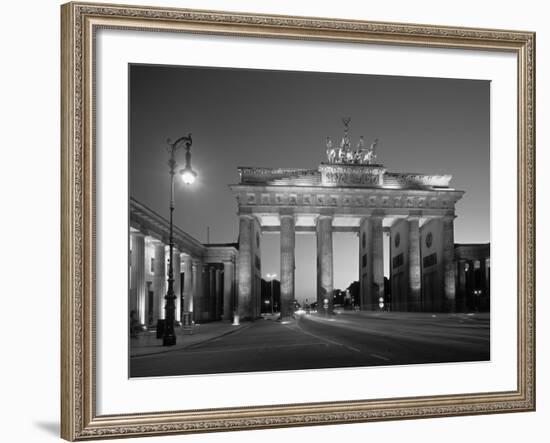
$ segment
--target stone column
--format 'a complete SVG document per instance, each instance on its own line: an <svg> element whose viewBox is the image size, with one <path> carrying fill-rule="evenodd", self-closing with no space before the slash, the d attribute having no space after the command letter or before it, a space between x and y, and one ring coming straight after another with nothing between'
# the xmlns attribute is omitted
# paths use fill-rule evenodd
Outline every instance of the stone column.
<svg viewBox="0 0 550 443"><path fill-rule="evenodd" d="M183 289L183 301L184 299L183 310L185 312L192 312L193 308L193 290L195 282L196 265L192 263L190 256L185 256L183 262L183 272L184 276Z"/></svg>
<svg viewBox="0 0 550 443"><path fill-rule="evenodd" d="M173 266L174 288L174 292L176 296L175 303L175 316L174 318L176 322L181 322L181 265L180 252L174 247L172 261Z"/></svg>
<svg viewBox="0 0 550 443"><path fill-rule="evenodd" d="M215 284L216 290L215 295L215 299L214 320L220 320L221 312L223 308L222 303L222 270L216 267L215 272Z"/></svg>
<svg viewBox="0 0 550 443"><path fill-rule="evenodd" d="M195 299L195 311L198 316L200 320L208 320L207 316L209 299L210 288L209 269L209 265L205 263L202 267L202 272L200 276L201 280L201 291L199 295L198 299Z"/></svg>
<svg viewBox="0 0 550 443"><path fill-rule="evenodd" d="M473 296L474 287L475 283L475 277L474 262L471 260L466 261L468 266L468 270L466 274L466 301L468 310L474 309L477 307L475 302L475 298Z"/></svg>
<svg viewBox="0 0 550 443"><path fill-rule="evenodd" d="M131 274L130 297L130 317L134 316L135 321L144 326L146 320L145 314L146 300L145 269L145 246L144 235L140 233L132 233L131 236L132 245L131 260Z"/></svg>
<svg viewBox="0 0 550 443"><path fill-rule="evenodd" d="M195 321L199 321L201 317L200 316L202 310L201 303L201 299L203 291L203 266L201 261L194 260L192 264L192 283L193 287L192 289L192 293L189 299L185 298L185 305L186 303L185 310L193 313L193 318Z"/></svg>
<svg viewBox="0 0 550 443"><path fill-rule="evenodd" d="M280 257L280 271L281 275L280 282L280 304L281 320L283 321L291 319L293 315L293 301L295 296L294 292L295 288L295 224L294 215L290 214L280 214L280 244L281 248Z"/></svg>
<svg viewBox="0 0 550 443"><path fill-rule="evenodd" d="M454 273L455 271L453 262L454 260L454 216L451 216L443 218L443 256L444 284L445 310L449 312L453 312L456 310L455 277Z"/></svg>
<svg viewBox="0 0 550 443"><path fill-rule="evenodd" d="M255 319L259 318L261 313L261 227L258 219L254 218L252 226L253 247L252 258L252 282L253 280L252 287L251 305L252 318Z"/></svg>
<svg viewBox="0 0 550 443"><path fill-rule="evenodd" d="M214 271L211 264L207 264L205 269L206 271L204 275L204 284L202 310L202 316L203 320L212 320L212 294L214 291Z"/></svg>
<svg viewBox="0 0 550 443"><path fill-rule="evenodd" d="M372 258L372 281L371 300L374 310L379 310L379 299L384 296L384 263L383 234L383 217L379 216L373 216L371 219L371 230L372 228L371 243L372 253L370 254Z"/></svg>
<svg viewBox="0 0 550 443"><path fill-rule="evenodd" d="M420 248L419 217L408 217L409 233L408 237L409 245L408 261L409 263L408 282L408 297L405 304L407 311L421 311L421 281Z"/></svg>
<svg viewBox="0 0 550 443"><path fill-rule="evenodd" d="M481 257L480 262L480 283L479 288L482 292L480 299L480 304L481 304L480 308L485 311L489 309L489 296L487 282L487 276L486 259Z"/></svg>
<svg viewBox="0 0 550 443"><path fill-rule="evenodd" d="M210 303L209 316L210 320L216 320L217 300L218 288L217 269L212 265L210 269Z"/></svg>
<svg viewBox="0 0 550 443"><path fill-rule="evenodd" d="M332 216L320 215L317 220L316 232L317 236L317 279L318 283L317 288L317 311L324 314L324 301L328 300L328 312L332 314L333 306L333 254L332 231Z"/></svg>
<svg viewBox="0 0 550 443"><path fill-rule="evenodd" d="M370 218L365 217L361 219L359 227L359 267L359 299L354 302L359 304L361 310L372 309L369 305L369 297L372 284L372 247L371 249L372 237ZM318 274L318 286L320 285L319 276Z"/></svg>
<svg viewBox="0 0 550 443"><path fill-rule="evenodd" d="M465 271L466 265L466 261L462 260L458 260L458 291L457 298L460 302L460 306L457 306L457 309L462 312L466 312L467 308L467 302L466 304L467 299L466 270Z"/></svg>
<svg viewBox="0 0 550 443"><path fill-rule="evenodd" d="M234 263L231 261L223 261L224 269L224 278L223 305L223 310L222 319L226 321L232 320L233 314L233 291L235 274Z"/></svg>
<svg viewBox="0 0 550 443"><path fill-rule="evenodd" d="M165 245L160 242L155 242L153 247L154 249L154 261L153 272L154 276L153 281L154 301L153 306L153 323L156 324L157 319L164 319L165 317L164 307L165 303L166 287L166 264L165 262L166 258Z"/></svg>
<svg viewBox="0 0 550 443"><path fill-rule="evenodd" d="M235 319L235 323L238 324L240 320L246 319L251 317L250 310L250 303L252 294L253 262L252 229L253 217L250 215L240 215L239 228L239 242L238 265L237 298L236 309L238 318Z"/></svg>
<svg viewBox="0 0 550 443"><path fill-rule="evenodd" d="M480 279L480 288L483 292L482 293L483 296L487 295L486 292L486 267L485 258L481 258L480 261L480 273L479 271Z"/></svg>
<svg viewBox="0 0 550 443"><path fill-rule="evenodd" d="M203 289L201 297L201 319L204 321L209 320L210 304L211 283L210 272L210 264L205 263L203 267Z"/></svg>

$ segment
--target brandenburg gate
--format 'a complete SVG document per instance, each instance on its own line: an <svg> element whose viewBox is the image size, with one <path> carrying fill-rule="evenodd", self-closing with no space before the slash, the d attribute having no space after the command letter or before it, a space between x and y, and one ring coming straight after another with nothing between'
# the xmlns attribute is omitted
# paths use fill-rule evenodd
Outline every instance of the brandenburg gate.
<svg viewBox="0 0 550 443"><path fill-rule="evenodd" d="M317 169L239 167L240 182L230 186L238 202L239 230L239 250L237 260L237 286L236 313L241 320L260 316L261 258L260 249L262 232L280 232L280 262L281 320L292 317L295 294L295 232L315 232L317 240L317 306L331 311L333 299L333 232L357 232L359 239L359 257L360 307L364 310L376 310L384 293L384 232L390 232L390 276L393 311L454 311L455 305L454 225L455 205L465 192L450 188L451 176L391 172L377 162L377 140L367 146L362 136L354 149L351 145L349 134L349 119L344 119L344 135L336 147L328 137L326 144L327 161L320 164Z"/></svg>

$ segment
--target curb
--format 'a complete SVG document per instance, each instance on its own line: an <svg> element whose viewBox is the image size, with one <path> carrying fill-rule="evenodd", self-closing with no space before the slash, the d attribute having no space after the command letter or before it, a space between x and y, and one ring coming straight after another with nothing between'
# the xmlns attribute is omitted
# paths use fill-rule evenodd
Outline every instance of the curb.
<svg viewBox="0 0 550 443"><path fill-rule="evenodd" d="M155 351L150 352L137 355L130 355L130 359L135 358L146 357L154 355L158 355L172 352L177 351L185 350L189 348L213 341L219 338L241 331L250 327L252 323L248 323L238 328L234 329L230 329L223 333L214 337L206 338L204 340L193 343L179 347L170 349Z"/></svg>
<svg viewBox="0 0 550 443"><path fill-rule="evenodd" d="M245 325L241 325L241 327L234 329L229 330L226 332L220 335L206 339L202 341L190 344L183 347L180 349L185 349L192 348L195 346L202 345L218 339L225 336L247 329L251 327L252 323L246 323Z"/></svg>

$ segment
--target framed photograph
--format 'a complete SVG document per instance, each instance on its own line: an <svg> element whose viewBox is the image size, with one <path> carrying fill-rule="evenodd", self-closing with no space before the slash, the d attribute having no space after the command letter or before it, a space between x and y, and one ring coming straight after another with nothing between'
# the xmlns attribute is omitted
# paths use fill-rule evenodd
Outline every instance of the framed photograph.
<svg viewBox="0 0 550 443"><path fill-rule="evenodd" d="M535 34L530 32L82 3L62 5L62 437L68 440L206 432L535 410Z"/></svg>

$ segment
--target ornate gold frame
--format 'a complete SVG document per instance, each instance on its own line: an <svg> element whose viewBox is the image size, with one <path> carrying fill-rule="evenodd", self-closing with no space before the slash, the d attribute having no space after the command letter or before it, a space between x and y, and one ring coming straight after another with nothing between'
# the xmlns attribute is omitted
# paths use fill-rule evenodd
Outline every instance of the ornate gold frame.
<svg viewBox="0 0 550 443"><path fill-rule="evenodd" d="M61 336L61 436L68 440L248 429L463 415L535 410L535 33L526 32L312 18L99 4L70 3L62 6L61 70L62 74L62 162L61 263L62 267ZM101 27L135 30L202 33L296 39L303 39L451 48L465 48L514 52L518 60L518 295L518 378L516 391L392 399L183 411L162 411L144 414L97 416L95 408L95 194L94 147L94 32Z"/></svg>

